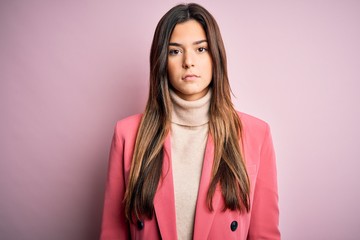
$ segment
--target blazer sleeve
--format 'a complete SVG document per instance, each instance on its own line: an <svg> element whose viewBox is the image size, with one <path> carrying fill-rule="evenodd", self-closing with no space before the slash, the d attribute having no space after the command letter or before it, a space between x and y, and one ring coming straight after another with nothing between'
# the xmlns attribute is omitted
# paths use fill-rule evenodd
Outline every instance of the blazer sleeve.
<svg viewBox="0 0 360 240"><path fill-rule="evenodd" d="M254 194L248 238L249 240L258 239L280 239L279 222L278 194L277 179L276 161L270 130L268 124L266 127L265 135L260 152L260 159L258 173L255 187Z"/></svg>
<svg viewBox="0 0 360 240"><path fill-rule="evenodd" d="M100 240L117 240L130 239L129 225L125 218L124 207L123 201L125 190L124 168L123 149L123 141L119 139L117 128L117 125L114 133L111 145L110 151L107 180L105 193L101 232Z"/></svg>

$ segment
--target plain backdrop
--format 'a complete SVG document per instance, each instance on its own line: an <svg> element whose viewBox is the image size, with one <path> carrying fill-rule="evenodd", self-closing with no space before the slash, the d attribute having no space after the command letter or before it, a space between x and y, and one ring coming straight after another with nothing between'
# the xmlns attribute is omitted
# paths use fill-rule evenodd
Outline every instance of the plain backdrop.
<svg viewBox="0 0 360 240"><path fill-rule="evenodd" d="M163 14L180 1L39 1L1 0L0 6L0 240L65 240L98 239L99 235L110 142L116 121L126 116L143 111L148 92L149 52L155 26ZM360 239L360 146L359 142L360 130L360 1L343 0L235 1L198 1L214 15L220 27L227 51L229 74L236 108L267 121L271 127L277 158L279 190L280 224L283 239L299 240L308 239Z"/></svg>

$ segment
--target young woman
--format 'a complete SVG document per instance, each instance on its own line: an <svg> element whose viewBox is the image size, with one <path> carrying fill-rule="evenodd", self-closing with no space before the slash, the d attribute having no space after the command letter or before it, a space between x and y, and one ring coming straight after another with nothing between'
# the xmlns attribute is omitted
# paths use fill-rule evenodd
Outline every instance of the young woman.
<svg viewBox="0 0 360 240"><path fill-rule="evenodd" d="M280 239L278 224L278 200L275 159L269 127L265 122L251 116L235 111L231 100L224 46L217 23L207 10L196 4L177 5L167 12L159 22L154 35L150 56L150 90L145 112L140 115L131 116L117 123L111 147L108 177L105 198L101 239L252 239Z"/></svg>

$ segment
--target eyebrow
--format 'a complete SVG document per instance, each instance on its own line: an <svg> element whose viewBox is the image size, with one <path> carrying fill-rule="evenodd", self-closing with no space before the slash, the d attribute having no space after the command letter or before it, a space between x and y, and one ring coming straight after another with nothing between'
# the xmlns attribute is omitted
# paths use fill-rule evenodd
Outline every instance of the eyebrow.
<svg viewBox="0 0 360 240"><path fill-rule="evenodd" d="M182 47L183 45L179 43L174 42L170 42L169 45L170 46L175 46ZM197 45L203 43L203 42L207 42L207 40L201 40L193 42L193 45Z"/></svg>

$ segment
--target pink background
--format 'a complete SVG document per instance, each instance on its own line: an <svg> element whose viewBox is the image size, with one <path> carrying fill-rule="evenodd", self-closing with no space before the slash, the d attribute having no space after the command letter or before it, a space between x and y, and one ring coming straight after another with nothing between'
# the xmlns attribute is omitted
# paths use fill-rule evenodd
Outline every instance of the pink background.
<svg viewBox="0 0 360 240"><path fill-rule="evenodd" d="M99 235L108 155L114 125L117 119L142 111L146 100L148 85L148 55L154 29L161 16L179 1L49 1L5 1L0 2L0 217L0 239L61 240L97 239ZM198 1L212 12L220 25L228 54L229 72L237 109L264 119L271 125L277 155L282 239L360 239L360 147L359 143L360 129L360 1L328 0L294 1Z"/></svg>

